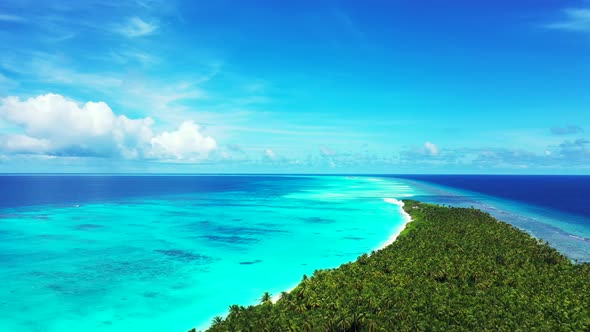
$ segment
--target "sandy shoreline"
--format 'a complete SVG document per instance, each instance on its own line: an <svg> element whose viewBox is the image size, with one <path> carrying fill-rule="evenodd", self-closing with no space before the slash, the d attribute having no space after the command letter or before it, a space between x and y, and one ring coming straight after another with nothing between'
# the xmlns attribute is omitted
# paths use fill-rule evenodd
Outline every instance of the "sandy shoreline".
<svg viewBox="0 0 590 332"><path fill-rule="evenodd" d="M411 216L403 209L404 205L404 201L398 200L394 198L383 198L383 202L384 201L388 203L396 205L400 207L400 211L404 219L404 222L397 232L393 233L390 238L379 247L378 246L377 250L380 250L391 244L396 240L399 235L405 228L408 223L412 221Z"/></svg>

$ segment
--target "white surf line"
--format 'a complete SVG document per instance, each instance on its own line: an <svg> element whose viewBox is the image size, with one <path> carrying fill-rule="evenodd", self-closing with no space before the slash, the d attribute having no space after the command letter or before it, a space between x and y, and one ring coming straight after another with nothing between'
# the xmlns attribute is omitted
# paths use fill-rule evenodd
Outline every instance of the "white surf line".
<svg viewBox="0 0 590 332"><path fill-rule="evenodd" d="M408 223L412 221L411 216L403 209L404 205L404 202L400 200L393 198L383 198L383 201L387 203L393 204L399 206L400 210L400 212L404 218L404 222L397 232L394 232L387 241L380 246L377 250L380 250L391 244L396 240L399 235L405 228Z"/></svg>

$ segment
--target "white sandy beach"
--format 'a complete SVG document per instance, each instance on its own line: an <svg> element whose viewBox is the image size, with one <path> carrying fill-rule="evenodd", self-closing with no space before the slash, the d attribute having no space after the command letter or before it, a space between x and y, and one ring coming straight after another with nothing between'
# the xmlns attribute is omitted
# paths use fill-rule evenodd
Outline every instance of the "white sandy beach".
<svg viewBox="0 0 590 332"><path fill-rule="evenodd" d="M393 198L382 198L385 202L399 206L400 210L400 212L402 215L404 219L404 223L403 224L397 231L392 234L390 238L379 247L378 250L380 250L391 244L396 240L399 235L405 228L408 223L412 221L412 220L409 214L403 209L404 205L404 202L400 200Z"/></svg>

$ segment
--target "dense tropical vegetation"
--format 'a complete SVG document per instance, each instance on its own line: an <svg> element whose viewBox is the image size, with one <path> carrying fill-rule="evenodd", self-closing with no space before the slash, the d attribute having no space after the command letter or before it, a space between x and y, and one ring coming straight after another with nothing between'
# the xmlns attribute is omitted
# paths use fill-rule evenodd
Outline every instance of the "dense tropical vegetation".
<svg viewBox="0 0 590 332"><path fill-rule="evenodd" d="M216 317L208 331L453 331L457 330L470 331L482 330L497 331L590 331L590 264L575 264L548 245L479 210L436 206L407 200L404 208L414 219L393 244L370 255L362 255L354 262L343 265L336 269L316 271L312 277L304 276L302 282L291 292L282 294L277 303L272 303L270 294L264 294L259 305L246 307L235 305L230 306L227 318Z"/></svg>

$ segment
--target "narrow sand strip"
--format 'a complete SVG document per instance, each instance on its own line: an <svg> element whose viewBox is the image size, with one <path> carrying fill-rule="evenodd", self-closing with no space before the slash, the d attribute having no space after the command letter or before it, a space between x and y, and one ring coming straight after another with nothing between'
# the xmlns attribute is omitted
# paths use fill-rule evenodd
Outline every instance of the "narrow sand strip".
<svg viewBox="0 0 590 332"><path fill-rule="evenodd" d="M397 232L393 233L391 237L376 250L378 250L382 249L391 244L396 240L399 235L405 228L408 223L412 220L409 214L403 209L404 205L404 202L396 199L394 198L382 198L385 202L399 206L400 210L401 213L404 219L404 223L399 229Z"/></svg>

